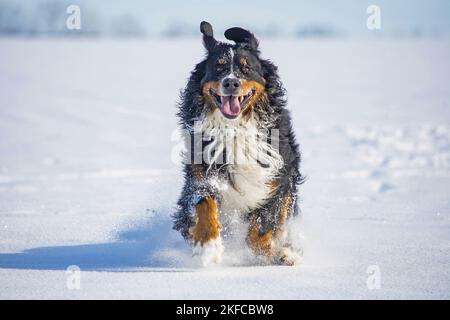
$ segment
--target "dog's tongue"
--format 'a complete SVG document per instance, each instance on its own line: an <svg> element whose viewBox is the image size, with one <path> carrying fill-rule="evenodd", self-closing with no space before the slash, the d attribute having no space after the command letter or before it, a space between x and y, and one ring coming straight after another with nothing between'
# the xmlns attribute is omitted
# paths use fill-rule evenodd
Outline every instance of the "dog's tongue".
<svg viewBox="0 0 450 320"><path fill-rule="evenodd" d="M238 96L222 96L221 99L221 110L224 115L231 117L236 117L240 112L241 108Z"/></svg>

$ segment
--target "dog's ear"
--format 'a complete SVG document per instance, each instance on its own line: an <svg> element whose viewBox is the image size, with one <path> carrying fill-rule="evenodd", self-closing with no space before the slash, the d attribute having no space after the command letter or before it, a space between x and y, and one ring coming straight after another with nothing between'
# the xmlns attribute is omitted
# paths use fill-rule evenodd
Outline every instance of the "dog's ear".
<svg viewBox="0 0 450 320"><path fill-rule="evenodd" d="M253 49L257 49L259 44L258 40L255 37L251 32L242 28L238 27L234 27L225 31L224 36L229 40L231 40L239 44L243 43L248 45Z"/></svg>
<svg viewBox="0 0 450 320"><path fill-rule="evenodd" d="M202 21L200 25L200 30L203 35L203 41L205 48L209 51L211 51L215 46L217 42L213 35L213 29L210 23L205 21Z"/></svg>

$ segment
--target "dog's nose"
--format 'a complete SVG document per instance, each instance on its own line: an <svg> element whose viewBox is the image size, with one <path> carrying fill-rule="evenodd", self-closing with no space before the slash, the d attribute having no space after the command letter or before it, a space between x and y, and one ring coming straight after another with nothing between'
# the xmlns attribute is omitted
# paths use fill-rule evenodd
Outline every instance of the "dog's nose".
<svg viewBox="0 0 450 320"><path fill-rule="evenodd" d="M239 92L240 84L239 80L235 78L225 78L222 82L222 84L223 90L225 94L235 94Z"/></svg>

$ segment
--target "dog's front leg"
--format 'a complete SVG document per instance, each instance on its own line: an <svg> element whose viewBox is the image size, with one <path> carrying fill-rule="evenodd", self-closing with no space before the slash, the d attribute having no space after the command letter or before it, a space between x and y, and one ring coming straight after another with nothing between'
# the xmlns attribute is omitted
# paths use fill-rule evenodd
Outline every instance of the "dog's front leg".
<svg viewBox="0 0 450 320"><path fill-rule="evenodd" d="M194 254L200 256L203 265L208 265L212 263L220 263L223 247L220 231L222 227L219 220L219 212L216 200L211 197L206 197L199 202L195 207L195 222L193 226L188 229L194 246L193 249Z"/></svg>
<svg viewBox="0 0 450 320"><path fill-rule="evenodd" d="M295 203L292 195L289 193L281 197L281 202L277 199L269 203L253 216L250 223L246 240L250 248L259 256L265 257L270 263L286 265L293 265L301 262L301 256L297 249L293 248L286 237L287 235L286 224L293 212ZM264 229L261 224L261 216L268 212L277 213L273 218L266 219ZM258 220L258 213L260 216Z"/></svg>
<svg viewBox="0 0 450 320"><path fill-rule="evenodd" d="M178 212L174 216L174 229L179 230L183 236L193 247L193 251L194 255L199 256L203 265L220 262L223 249L222 241L220 235L221 225L219 219L219 213L218 202L219 192L216 185L212 182L211 177L206 176L206 168L202 165L195 164L185 166L185 183L182 194L178 202L179 208Z"/></svg>

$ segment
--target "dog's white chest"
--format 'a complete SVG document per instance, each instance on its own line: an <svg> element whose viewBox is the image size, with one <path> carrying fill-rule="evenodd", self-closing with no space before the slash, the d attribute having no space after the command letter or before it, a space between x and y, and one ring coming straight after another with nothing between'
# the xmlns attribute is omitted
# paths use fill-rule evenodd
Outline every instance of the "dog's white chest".
<svg viewBox="0 0 450 320"><path fill-rule="evenodd" d="M225 213L243 213L248 212L262 205L270 195L272 191L270 183L274 176L272 171L268 168L264 168L258 165L252 165L238 164L240 165L235 165L230 168L230 178L226 185L226 189L222 191L222 196L221 211Z"/></svg>
<svg viewBox="0 0 450 320"><path fill-rule="evenodd" d="M218 163L220 155L227 155L220 158L228 174L224 181L219 182L219 190L221 194L221 212L225 214L246 213L264 204L273 191L272 183L282 166L283 161L278 151L269 144L267 137L267 132L259 130L257 126L257 120L252 118L246 121L240 120L231 122L224 120L219 111L203 119L198 128L202 131L204 136L213 138L213 142L203 151L210 164Z"/></svg>

